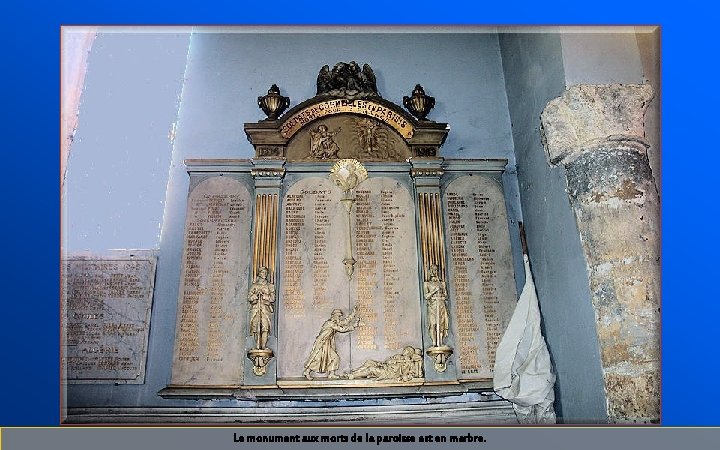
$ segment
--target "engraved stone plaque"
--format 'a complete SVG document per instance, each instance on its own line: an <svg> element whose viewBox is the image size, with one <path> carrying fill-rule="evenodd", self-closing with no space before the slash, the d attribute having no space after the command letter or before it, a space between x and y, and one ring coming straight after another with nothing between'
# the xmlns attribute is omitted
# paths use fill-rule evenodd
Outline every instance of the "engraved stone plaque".
<svg viewBox="0 0 720 450"><path fill-rule="evenodd" d="M248 268L250 259L251 199L249 191L242 182L227 176L215 176L200 182L189 195L186 219L182 274L179 294L175 344L171 385L225 386L242 384L243 375L244 341L246 298L248 287Z"/></svg>
<svg viewBox="0 0 720 450"><path fill-rule="evenodd" d="M515 285L506 210L502 188L499 181L484 175L460 176L447 186L443 200L446 217L446 233L450 257L448 263L449 280L448 287L453 305L455 320L453 324L457 347L458 379L492 379L496 348L509 321L517 301L517 294Z"/></svg>
<svg viewBox="0 0 720 450"><path fill-rule="evenodd" d="M352 342L352 366L356 367L368 359L381 360L399 352L404 346L422 347L421 306L418 279L418 258L415 228L415 212L413 199L408 187L409 181L404 183L389 177L372 177L356 189L355 215L354 222L357 268L357 273L352 282L354 304L358 305L358 314L361 319L360 326L350 337Z"/></svg>
<svg viewBox="0 0 720 450"><path fill-rule="evenodd" d="M63 261L63 279L64 292L62 305L64 321L63 352L67 383L97 383L144 384L150 316L153 293L156 262L155 257L87 257L69 258Z"/></svg>
<svg viewBox="0 0 720 450"><path fill-rule="evenodd" d="M329 319L333 309L340 309L347 315L351 307L350 290L347 276L342 262L346 236L346 220L345 211L339 200L342 191L326 177L313 176L298 180L288 189L283 203L281 237L281 260L282 280L280 288L278 319L278 378L289 378L302 376L304 363L310 352L315 338L325 321ZM338 333L335 338L335 346L340 358L340 371L349 368L350 341L347 335Z"/></svg>
<svg viewBox="0 0 720 450"><path fill-rule="evenodd" d="M382 360L400 352L404 346L422 347L414 206L408 184L389 177L371 177L355 189L352 213L353 255L357 262L351 279L346 275L343 264L346 229L345 212L340 202L341 190L326 178L314 177L303 178L290 187L285 197L283 215L283 272L280 296L282 303L279 313L279 338L278 379L302 376L303 367L318 332L333 310L339 307L346 315L356 306L360 324L353 332L335 334L335 344L340 360L339 375L359 366L369 359Z"/></svg>

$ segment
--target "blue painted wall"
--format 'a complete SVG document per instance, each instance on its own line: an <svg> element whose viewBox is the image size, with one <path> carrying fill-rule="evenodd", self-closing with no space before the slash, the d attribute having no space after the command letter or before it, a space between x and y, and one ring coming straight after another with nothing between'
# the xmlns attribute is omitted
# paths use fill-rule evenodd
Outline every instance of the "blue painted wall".
<svg viewBox="0 0 720 450"><path fill-rule="evenodd" d="M540 115L547 102L561 95L566 86L560 34L518 34L500 35L500 39L510 115L511 115L521 201L532 269L540 303L545 335L556 373L556 413L571 422L606 422L605 400L594 314L591 302L585 261L574 216L566 192L566 182L563 169L548 167L540 136Z"/></svg>
<svg viewBox="0 0 720 450"><path fill-rule="evenodd" d="M254 122L266 117L257 106L256 99L274 83L280 87L282 94L291 98L291 107L315 95L317 74L323 65L333 66L337 62L355 60L360 64L369 63L375 71L379 91L385 99L401 104L403 95L410 95L416 83L423 85L427 94L436 97L436 107L429 115L430 119L451 124L451 131L442 151L443 156L451 158L474 157L479 154L513 159L512 145L497 34L221 34L205 33L192 36L177 148L197 156L212 155L219 157L248 158L254 155L242 129L243 122Z"/></svg>
<svg viewBox="0 0 720 450"><path fill-rule="evenodd" d="M64 248L68 251L88 250L98 252L116 248L158 248L172 146L168 135L176 119L183 80L189 35L169 33L137 34L101 33L97 37L90 52L84 90L81 97L78 127L68 160L64 210L66 221L63 228Z"/></svg>

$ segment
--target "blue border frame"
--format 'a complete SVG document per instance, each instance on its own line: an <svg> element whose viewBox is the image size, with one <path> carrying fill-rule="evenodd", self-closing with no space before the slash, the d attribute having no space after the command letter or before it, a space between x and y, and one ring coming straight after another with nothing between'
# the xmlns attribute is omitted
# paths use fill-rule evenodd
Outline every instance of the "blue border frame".
<svg viewBox="0 0 720 450"><path fill-rule="evenodd" d="M710 47L717 40L712 15L698 8L671 11L660 5L612 1L578 10L575 2L552 7L535 2L476 4L472 3L398 2L348 8L324 4L312 7L303 2L273 3L216 2L217 6L184 2L111 2L102 5L85 0L44 5L10 0L4 4L5 35L2 76L4 95L2 111L4 173L2 178L4 197L2 226L6 252L3 259L4 305L0 336L4 344L0 374L0 425L57 425L59 421L59 215L59 25L90 24L318 24L430 24L605 24L659 24L662 28L663 121L662 256L663 280L662 316L663 354L662 425L720 425L719 390L715 388L720 338L718 322L720 304L710 285L719 278L715 272L714 241L717 210L714 192L718 152L714 147L712 113L718 93L712 70L703 66L716 58Z"/></svg>

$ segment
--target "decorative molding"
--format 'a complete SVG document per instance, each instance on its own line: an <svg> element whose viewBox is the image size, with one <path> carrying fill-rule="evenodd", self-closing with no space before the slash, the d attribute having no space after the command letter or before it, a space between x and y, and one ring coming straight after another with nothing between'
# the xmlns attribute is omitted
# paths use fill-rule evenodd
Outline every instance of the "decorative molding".
<svg viewBox="0 0 720 450"><path fill-rule="evenodd" d="M444 174L444 170L440 168L413 168L410 173L412 177L440 177Z"/></svg>
<svg viewBox="0 0 720 450"><path fill-rule="evenodd" d="M412 149L414 156L419 157L433 157L437 156L439 150L438 147L432 146L413 146Z"/></svg>
<svg viewBox="0 0 720 450"><path fill-rule="evenodd" d="M265 157L284 157L284 151L285 147L283 146L257 145L256 148L256 157L262 158Z"/></svg>
<svg viewBox="0 0 720 450"><path fill-rule="evenodd" d="M250 171L252 176L257 178L258 177L278 177L282 178L286 172L284 168L278 169L266 169L253 169Z"/></svg>
<svg viewBox="0 0 720 450"><path fill-rule="evenodd" d="M329 409L326 405L312 407L305 405L301 407L268 407L256 405L221 408L194 407L154 408L68 408L64 424L144 423L170 424L175 423L232 423L263 424L312 423L325 424L330 423L356 425L360 422L364 423L387 424L408 423L422 424L433 423L441 416L444 424L518 424L517 419L511 404L496 397L477 395L477 399L464 402L427 399L422 403L414 404L367 406L341 406ZM418 391L417 387L407 387L406 392Z"/></svg>

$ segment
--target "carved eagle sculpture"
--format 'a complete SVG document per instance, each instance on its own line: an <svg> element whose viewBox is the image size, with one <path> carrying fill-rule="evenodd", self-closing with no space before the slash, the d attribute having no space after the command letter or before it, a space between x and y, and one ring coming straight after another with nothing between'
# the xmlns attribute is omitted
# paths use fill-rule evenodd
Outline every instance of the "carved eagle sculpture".
<svg viewBox="0 0 720 450"><path fill-rule="evenodd" d="M381 97L377 91L376 78L372 69L368 63L364 64L361 68L354 60L349 63L339 62L331 69L328 65L324 65L319 71L316 84L317 88L316 95L329 95L350 98Z"/></svg>
<svg viewBox="0 0 720 450"><path fill-rule="evenodd" d="M330 89L330 84L331 76L330 69L328 65L324 65L321 69L318 75L317 80L317 91L316 96L326 92Z"/></svg>
<svg viewBox="0 0 720 450"><path fill-rule="evenodd" d="M360 77L364 86L366 91L369 91L379 96L376 84L376 78L373 71L371 67L367 63L363 65L362 70Z"/></svg>

